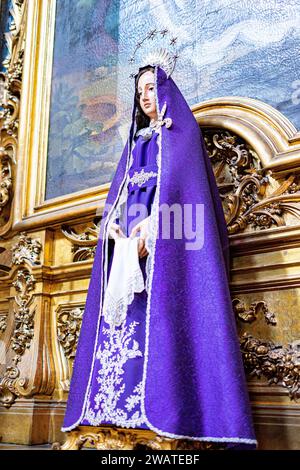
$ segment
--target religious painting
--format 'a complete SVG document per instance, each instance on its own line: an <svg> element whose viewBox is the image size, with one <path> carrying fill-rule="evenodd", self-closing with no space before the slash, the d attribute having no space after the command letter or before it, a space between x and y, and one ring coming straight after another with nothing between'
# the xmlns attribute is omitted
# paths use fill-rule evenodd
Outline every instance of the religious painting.
<svg viewBox="0 0 300 470"><path fill-rule="evenodd" d="M258 99L281 111L295 126L300 127L300 117L297 111L300 99L299 68L299 11L295 10L291 1L270 0L266 6L264 0L258 0L255 4L248 0L237 3L230 0L197 1L157 0L56 0L56 7L49 133L45 200L109 183L114 175L120 154L127 137L133 91L133 81L129 77L131 70L128 61L138 41L145 37L149 31L168 28L174 36L179 56L174 76L181 88L190 106L206 100L224 96L238 96ZM149 42L136 58L133 69L137 67L142 55L147 53L157 41Z"/></svg>
<svg viewBox="0 0 300 470"><path fill-rule="evenodd" d="M110 181L115 170L120 142L116 104L116 68L118 57L118 1L104 0L100 2L96 0L57 0L56 5L54 52L52 79L51 102L47 165L46 199L83 190L90 187L97 186Z"/></svg>

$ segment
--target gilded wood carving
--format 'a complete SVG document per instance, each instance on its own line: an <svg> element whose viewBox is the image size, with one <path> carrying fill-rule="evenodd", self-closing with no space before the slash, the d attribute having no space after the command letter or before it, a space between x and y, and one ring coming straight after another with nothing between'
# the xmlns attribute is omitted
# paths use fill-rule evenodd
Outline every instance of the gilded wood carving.
<svg viewBox="0 0 300 470"><path fill-rule="evenodd" d="M113 426L109 427L105 426L97 427L87 426L89 427L80 427L76 430L67 434L67 438L66 443L62 446L57 442L52 445L52 450L80 450L86 446L94 448L98 450L164 450L223 450L222 444L216 444L208 442L181 440L161 437L150 431L118 428Z"/></svg>
<svg viewBox="0 0 300 470"><path fill-rule="evenodd" d="M12 222L12 216L11 212L14 189L14 184L15 166L17 162L18 138L20 103L21 85L24 55L24 18L25 2L20 0L12 0L12 7L11 11L12 19L10 30L5 36L9 54L4 63L5 72L0 74L1 88L2 89L0 106L2 109L0 112L0 235L5 233L10 229Z"/></svg>

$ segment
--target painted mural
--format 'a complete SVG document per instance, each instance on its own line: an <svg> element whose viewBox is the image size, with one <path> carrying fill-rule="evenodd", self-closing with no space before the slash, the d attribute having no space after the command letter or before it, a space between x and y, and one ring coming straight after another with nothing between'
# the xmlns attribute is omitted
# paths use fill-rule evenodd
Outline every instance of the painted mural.
<svg viewBox="0 0 300 470"><path fill-rule="evenodd" d="M93 187L111 181L127 137L133 96L133 80L128 77L134 68L128 62L136 43L151 30L169 29L176 40L176 45L179 56L173 77L190 105L212 98L224 96L242 96L261 100L279 110L300 130L299 104L300 100L300 0L201 0L57 0L55 39L47 171L46 200L55 197ZM153 38L139 54L145 54L155 46L161 45ZM137 55L136 67L140 61Z"/></svg>

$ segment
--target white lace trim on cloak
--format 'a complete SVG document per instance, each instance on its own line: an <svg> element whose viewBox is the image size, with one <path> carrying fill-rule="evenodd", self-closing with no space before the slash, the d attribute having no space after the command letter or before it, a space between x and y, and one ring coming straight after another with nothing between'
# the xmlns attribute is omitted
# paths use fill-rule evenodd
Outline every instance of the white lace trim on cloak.
<svg viewBox="0 0 300 470"><path fill-rule="evenodd" d="M121 238L115 239L115 244L113 258L108 283L104 294L103 309L103 314L105 321L109 324L119 326L125 321L128 307L133 301L135 292L142 292L145 288L145 284L142 271L139 263L138 248L138 237L132 238Z"/></svg>

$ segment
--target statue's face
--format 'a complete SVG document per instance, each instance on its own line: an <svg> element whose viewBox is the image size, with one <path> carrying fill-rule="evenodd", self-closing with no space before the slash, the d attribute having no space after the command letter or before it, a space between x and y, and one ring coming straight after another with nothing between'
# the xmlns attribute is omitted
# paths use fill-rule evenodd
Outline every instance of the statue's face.
<svg viewBox="0 0 300 470"><path fill-rule="evenodd" d="M141 108L146 115L152 119L157 119L155 92L154 80L155 80L154 74L152 71L148 70L139 77L138 84L138 94Z"/></svg>

